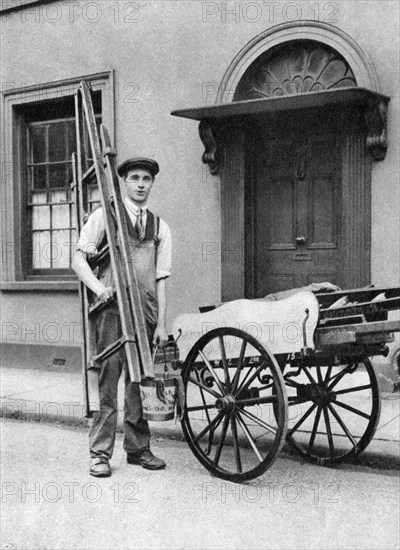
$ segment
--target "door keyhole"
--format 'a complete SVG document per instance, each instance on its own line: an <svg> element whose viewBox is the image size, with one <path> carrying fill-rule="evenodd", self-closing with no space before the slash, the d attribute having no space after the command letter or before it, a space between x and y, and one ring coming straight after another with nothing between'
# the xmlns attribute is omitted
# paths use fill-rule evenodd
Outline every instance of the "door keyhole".
<svg viewBox="0 0 400 550"><path fill-rule="evenodd" d="M301 246L306 244L306 238L304 236L300 236L296 238L296 241L297 245Z"/></svg>

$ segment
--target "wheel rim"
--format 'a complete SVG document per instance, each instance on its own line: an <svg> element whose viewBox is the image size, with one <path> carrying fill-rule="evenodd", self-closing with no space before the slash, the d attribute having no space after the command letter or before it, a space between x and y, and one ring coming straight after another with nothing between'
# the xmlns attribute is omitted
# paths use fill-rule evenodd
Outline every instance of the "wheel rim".
<svg viewBox="0 0 400 550"><path fill-rule="evenodd" d="M191 449L200 462L217 477L239 482L257 477L267 470L273 463L284 441L287 424L287 402L283 377L275 360L255 338L241 330L230 328L214 329L206 334L197 342L188 355L182 374L186 397L186 403L182 420L183 431ZM232 352L234 346L236 351Z"/></svg>
<svg viewBox="0 0 400 550"><path fill-rule="evenodd" d="M288 393L289 423L286 440L293 448L309 461L320 464L331 465L352 460L365 449L372 439L379 422L380 410L379 388L376 376L369 358L357 358L345 365L314 366L301 368L301 375L293 376L294 371L286 371L284 377Z"/></svg>

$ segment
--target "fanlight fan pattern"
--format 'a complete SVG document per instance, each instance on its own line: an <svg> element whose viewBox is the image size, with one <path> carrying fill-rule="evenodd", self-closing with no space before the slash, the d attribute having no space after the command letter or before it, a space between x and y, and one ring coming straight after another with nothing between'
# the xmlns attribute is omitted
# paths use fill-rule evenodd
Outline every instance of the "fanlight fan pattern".
<svg viewBox="0 0 400 550"><path fill-rule="evenodd" d="M338 52L315 42L300 41L289 44L262 55L252 64L243 76L238 86L233 101L253 99L283 97L348 87L356 87L357 83L354 74L345 60Z"/></svg>

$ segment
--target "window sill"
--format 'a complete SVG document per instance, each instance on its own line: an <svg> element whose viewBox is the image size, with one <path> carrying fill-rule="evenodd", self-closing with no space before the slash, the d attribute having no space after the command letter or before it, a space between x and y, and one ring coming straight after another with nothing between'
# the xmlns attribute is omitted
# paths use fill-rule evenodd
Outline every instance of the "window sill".
<svg viewBox="0 0 400 550"><path fill-rule="evenodd" d="M0 282L0 291L4 292L11 291L20 291L25 292L33 291L56 292L77 292L79 288L79 284L78 281L19 281L15 282Z"/></svg>

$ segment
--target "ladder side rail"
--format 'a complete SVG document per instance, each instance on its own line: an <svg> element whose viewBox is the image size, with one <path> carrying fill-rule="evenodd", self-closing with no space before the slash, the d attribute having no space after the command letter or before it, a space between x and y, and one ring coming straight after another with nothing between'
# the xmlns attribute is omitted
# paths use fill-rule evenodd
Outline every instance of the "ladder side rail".
<svg viewBox="0 0 400 550"><path fill-rule="evenodd" d="M130 299L130 303L131 311L136 329L137 341L140 353L142 372L145 377L154 378L154 368L148 339L146 326L136 272L134 264L135 254L135 250L128 235L125 222L125 209L117 176L116 175L116 155L111 146L109 134L107 127L103 123L101 126L101 135L108 179L112 189L112 193L115 199L114 204L118 227L122 229L119 234L120 239L122 259L126 267L127 281L127 288Z"/></svg>
<svg viewBox="0 0 400 550"><path fill-rule="evenodd" d="M93 157L103 211L106 233L109 246L111 264L116 290L118 306L120 317L122 332L126 339L125 348L127 363L131 380L135 382L140 382L141 377L137 343L134 338L135 332L131 316L127 306L129 298L126 288L126 277L123 260L121 257L121 248L118 244L117 230L111 208L112 208L111 199L102 156L89 89L86 83L82 82L78 91L81 95L83 110Z"/></svg>
<svg viewBox="0 0 400 550"><path fill-rule="evenodd" d="M83 361L84 372L83 373L84 391L87 396L87 403L85 403L86 413L88 417L92 417L94 412L100 411L100 399L98 381L98 374L99 370L98 365L93 362L92 359L96 352L96 338L94 325L90 322L89 315L89 290L84 283L79 281L79 289L81 304L81 312L83 327L84 352ZM77 145L76 168L75 174L76 182L76 209L77 237L79 237L81 229L86 221L87 217L85 210L84 192L86 191L83 186L83 174L86 170L86 165L87 153L85 143L83 114L81 102L78 94L76 92L74 98L76 121L76 141Z"/></svg>
<svg viewBox="0 0 400 550"><path fill-rule="evenodd" d="M81 315L83 343L82 350L82 375L83 387L84 409L85 417L88 418L92 417L93 413L99 410L99 396L97 380L97 374L93 372L89 373L90 368L91 346L92 339L88 316L88 306L87 289L83 283L79 280L79 297L81 308ZM76 216L76 230L78 236L83 223L82 224L83 217L82 198L80 186L80 181L78 177L77 156L74 152L72 156L73 180L72 188L74 197Z"/></svg>

